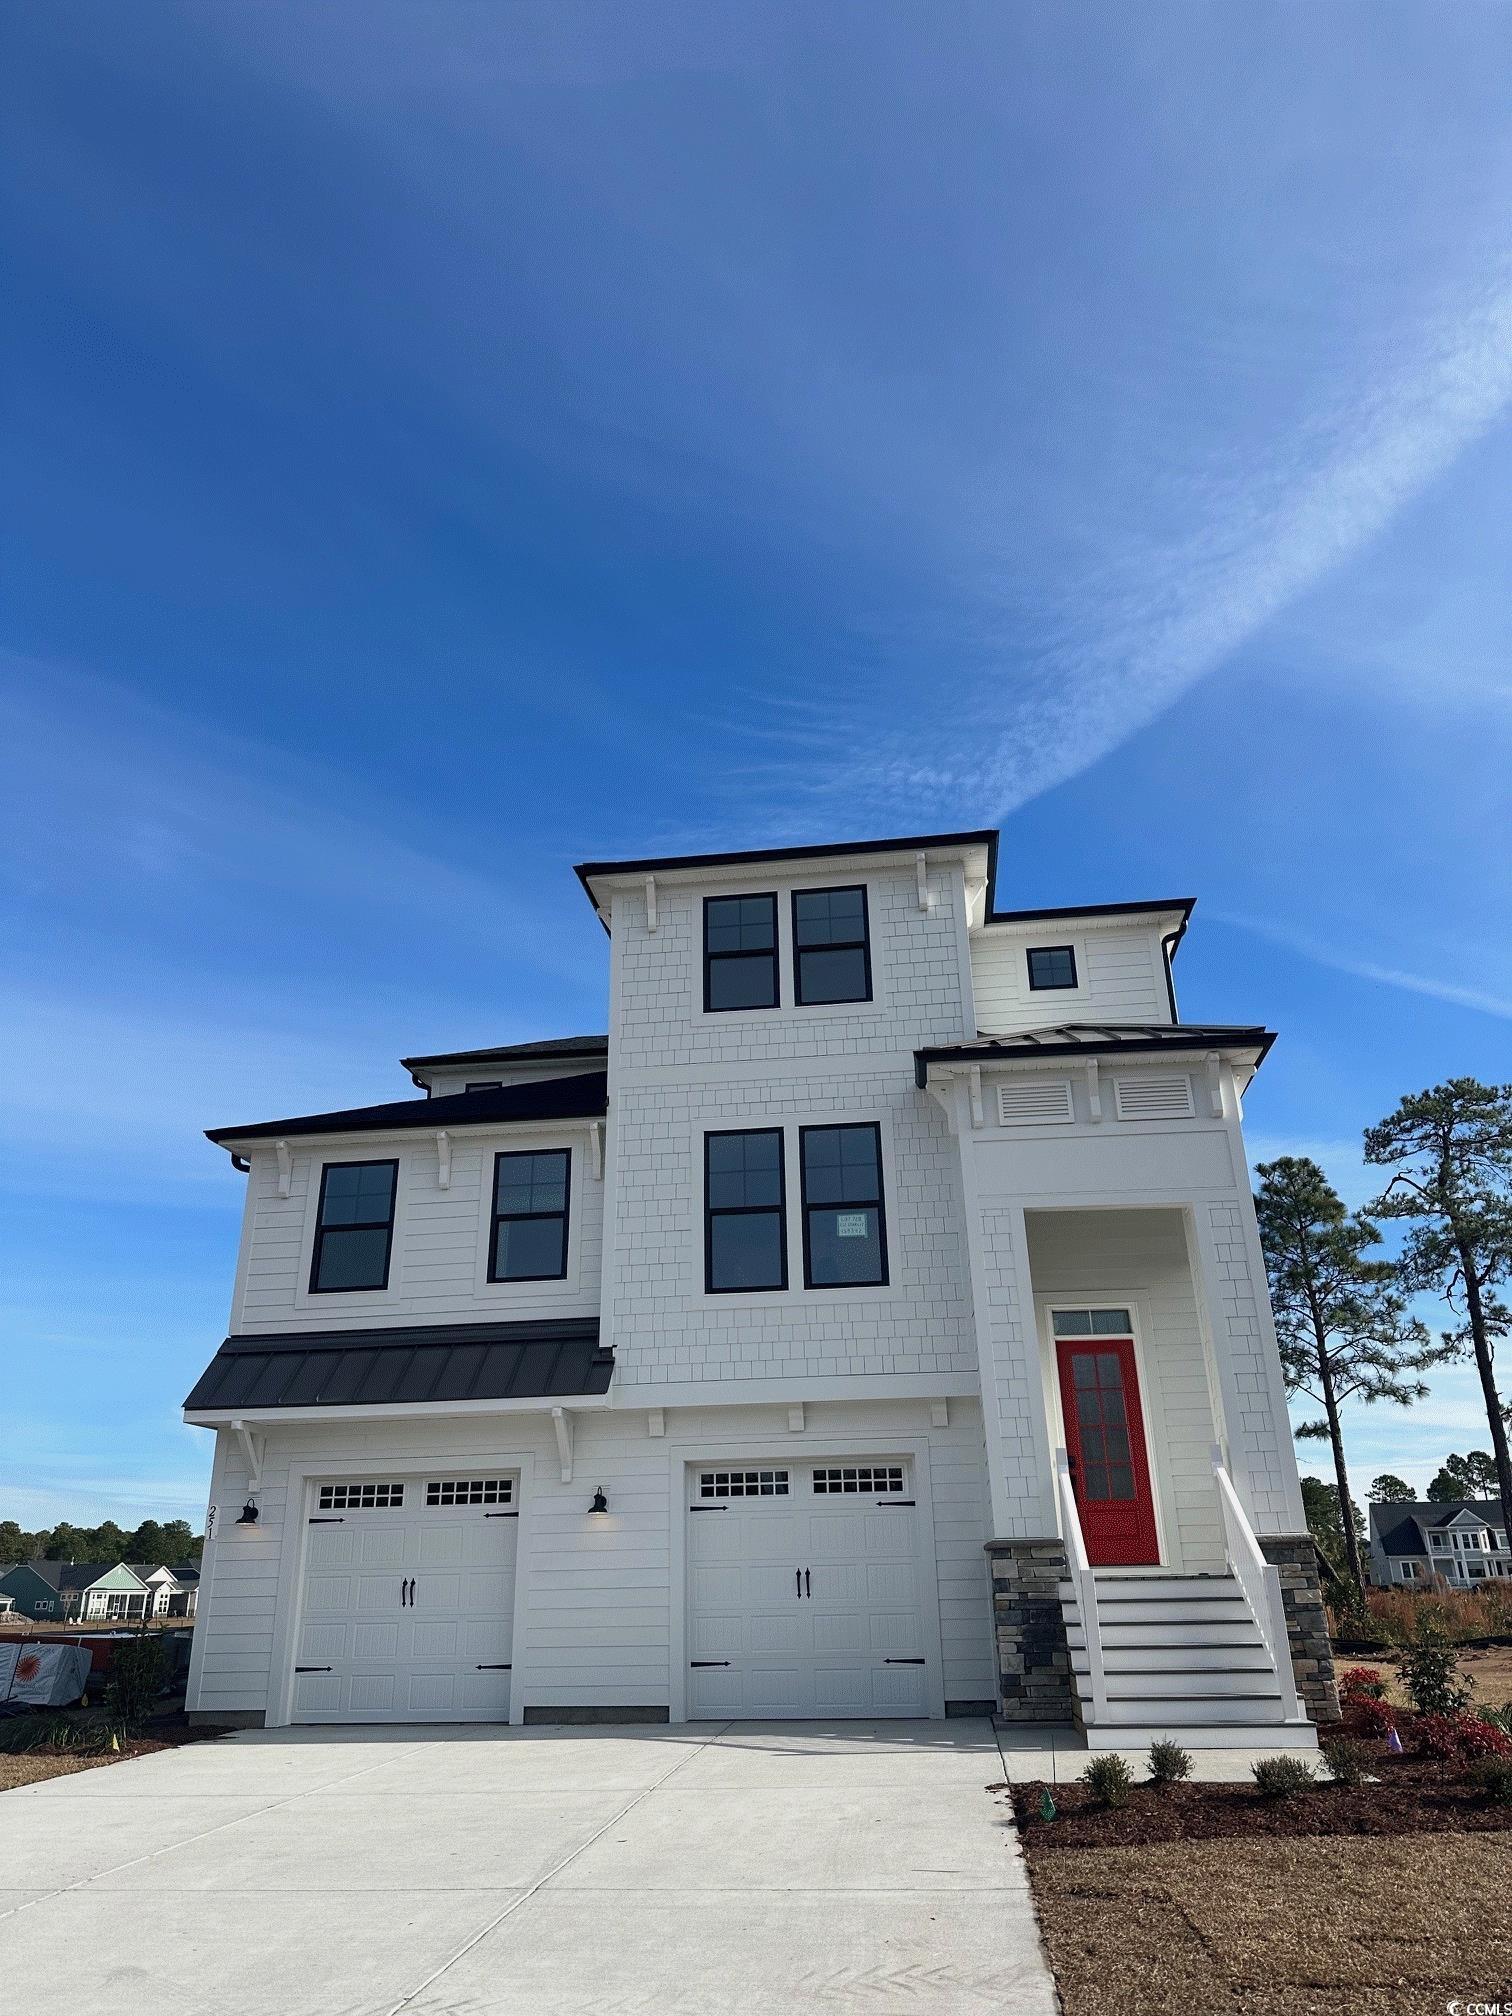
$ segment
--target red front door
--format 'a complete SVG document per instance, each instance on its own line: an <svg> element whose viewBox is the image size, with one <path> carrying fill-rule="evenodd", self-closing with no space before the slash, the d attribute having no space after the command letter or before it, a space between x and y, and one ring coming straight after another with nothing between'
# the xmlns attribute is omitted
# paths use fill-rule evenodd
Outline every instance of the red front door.
<svg viewBox="0 0 1512 2016"><path fill-rule="evenodd" d="M1090 1562L1095 1566L1155 1565L1160 1559L1132 1339L1099 1337L1057 1340L1060 1389L1072 1480Z"/></svg>

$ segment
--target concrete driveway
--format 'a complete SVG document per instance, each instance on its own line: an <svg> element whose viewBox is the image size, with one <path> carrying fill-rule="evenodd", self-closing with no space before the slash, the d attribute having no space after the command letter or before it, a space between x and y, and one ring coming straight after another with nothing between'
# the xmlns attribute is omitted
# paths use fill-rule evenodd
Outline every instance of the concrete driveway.
<svg viewBox="0 0 1512 2016"><path fill-rule="evenodd" d="M748 1724L567 1729L312 1729L240 1735L0 1794L0 1980L22 1985L30 2016L452 2016L785 2016L799 2011L1052 2016L1055 2006L1015 1837L983 1788L1005 1775L990 1725L967 1720L943 1723Z"/></svg>

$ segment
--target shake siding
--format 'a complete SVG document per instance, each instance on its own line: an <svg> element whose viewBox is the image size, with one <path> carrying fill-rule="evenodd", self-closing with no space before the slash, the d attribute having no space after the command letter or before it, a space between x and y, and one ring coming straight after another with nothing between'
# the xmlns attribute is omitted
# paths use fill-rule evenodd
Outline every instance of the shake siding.
<svg viewBox="0 0 1512 2016"><path fill-rule="evenodd" d="M1069 1021L1169 1022L1170 1016L1158 931L1151 927L1125 930L1105 928L1077 929L1075 919L1028 929L1022 926L985 926L969 934L978 1030L993 1034ZM1073 943L1078 945L1078 989L1033 991L1028 987L1026 950L1030 946Z"/></svg>
<svg viewBox="0 0 1512 2016"><path fill-rule="evenodd" d="M1182 1218L1173 1211L1109 1212L1095 1214L1031 1213L1028 1220L1031 1268L1036 1296L1077 1297L1138 1298L1143 1319L1143 1407L1151 1444L1168 1556L1186 1573L1220 1571L1223 1565L1217 1525L1210 1451L1216 1435L1206 1362Z"/></svg>
<svg viewBox="0 0 1512 2016"><path fill-rule="evenodd" d="M417 1425L406 1421L292 1424L267 1436L258 1526L234 1526L248 1480L234 1437L223 1438L219 1528L208 1560L197 1634L200 1644L193 1707L198 1713L268 1710L282 1677L270 1671L279 1566L287 1520L305 1517L304 1506L290 1497L289 1465L363 1462L380 1478L388 1465L425 1456L433 1472L511 1467L528 1455L533 1467L524 1482L518 1572L523 1593L523 1631L513 1649L515 1699L533 1706L666 1706L670 1697L672 1531L685 1514L674 1439L650 1436L644 1412L577 1416L573 1480L562 1484L551 1423L544 1416L445 1418ZM793 1462L821 1459L832 1451L826 1437L868 1437L880 1451L904 1435L928 1440L947 1700L981 1700L993 1696L989 1597L983 1548L988 1526L981 1416L974 1401L952 1400L948 1428L930 1427L928 1405L916 1402L811 1404L804 1434L789 1433L786 1407L676 1410L675 1443L705 1444L710 1457L740 1461L743 1443L768 1449L782 1441ZM602 1485L612 1509L605 1520L586 1517L588 1499Z"/></svg>
<svg viewBox="0 0 1512 2016"><path fill-rule="evenodd" d="M279 1197L277 1159L267 1148L254 1152L248 1183L253 1226L244 1283L233 1314L233 1330L243 1332L336 1328L434 1321L520 1320L599 1313L604 1183L593 1177L587 1133L544 1128L452 1137L450 1186L441 1189L434 1136L374 1137L355 1146L293 1147L290 1196ZM495 1152L567 1146L572 1153L569 1271L566 1281L479 1285L480 1264L486 1271L487 1223L484 1213ZM392 1158L399 1159L398 1196L388 1292L309 1295L311 1195L319 1187L321 1163Z"/></svg>

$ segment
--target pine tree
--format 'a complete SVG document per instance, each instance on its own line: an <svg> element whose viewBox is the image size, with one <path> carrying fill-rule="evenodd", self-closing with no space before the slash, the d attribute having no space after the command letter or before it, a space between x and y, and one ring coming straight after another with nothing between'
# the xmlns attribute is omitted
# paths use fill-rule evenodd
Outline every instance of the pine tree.
<svg viewBox="0 0 1512 2016"><path fill-rule="evenodd" d="M1406 1481L1391 1473L1382 1473L1373 1480L1367 1492L1367 1499L1373 1503L1398 1503L1415 1501L1416 1493Z"/></svg>
<svg viewBox="0 0 1512 2016"><path fill-rule="evenodd" d="M1427 1392L1425 1383L1408 1377L1448 1353L1432 1346L1423 1323L1409 1316L1392 1263L1367 1257L1382 1237L1366 1217L1350 1214L1318 1164L1306 1157L1284 1157L1258 1167L1257 1216L1288 1391L1305 1393L1323 1406L1323 1419L1300 1425L1296 1434L1330 1441L1340 1505L1352 1506L1340 1414L1343 1403L1351 1398L1407 1405ZM1339 1522L1349 1575L1363 1594L1364 1582L1358 1536L1351 1518Z"/></svg>
<svg viewBox="0 0 1512 2016"><path fill-rule="evenodd" d="M1394 1171L1381 1198L1369 1207L1373 1215L1404 1221L1407 1227L1401 1264L1404 1286L1440 1294L1465 1321L1444 1340L1454 1355L1472 1354L1480 1377L1504 1526L1512 1534L1512 1467L1504 1406L1497 1389L1494 1359L1495 1342L1512 1330L1512 1312L1499 1292L1512 1276L1512 1086L1487 1086L1471 1078L1457 1078L1403 1099L1393 1113L1365 1133L1365 1160Z"/></svg>
<svg viewBox="0 0 1512 2016"><path fill-rule="evenodd" d="M1487 1452L1472 1451L1463 1456L1451 1453L1427 1488L1426 1497L1433 1502L1449 1503L1490 1497L1497 1492L1498 1484L1495 1462Z"/></svg>

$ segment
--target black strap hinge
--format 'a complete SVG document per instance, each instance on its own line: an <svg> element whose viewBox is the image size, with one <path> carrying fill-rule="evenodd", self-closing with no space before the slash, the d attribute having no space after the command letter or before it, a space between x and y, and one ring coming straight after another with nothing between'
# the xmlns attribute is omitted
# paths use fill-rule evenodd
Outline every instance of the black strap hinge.
<svg viewBox="0 0 1512 2016"><path fill-rule="evenodd" d="M344 1518L339 1515L331 1516L314 1516L309 1519L308 1523L314 1524L319 1523L344 1523Z"/></svg>
<svg viewBox="0 0 1512 2016"><path fill-rule="evenodd" d="M732 1662L726 1660L692 1660L689 1666L695 1669L708 1668L728 1668Z"/></svg>
<svg viewBox="0 0 1512 2016"><path fill-rule="evenodd" d="M911 1658L886 1658L883 1663L888 1664L910 1665L922 1666L926 1664L926 1660L922 1657L913 1657Z"/></svg>
<svg viewBox="0 0 1512 2016"><path fill-rule="evenodd" d="M689 1507L690 1512L722 1512L730 1508L724 1504L696 1504Z"/></svg>
<svg viewBox="0 0 1512 2016"><path fill-rule="evenodd" d="M517 1509L512 1511L496 1512L485 1512L484 1517L489 1519L496 1518L519 1518L519 1513Z"/></svg>
<svg viewBox="0 0 1512 2016"><path fill-rule="evenodd" d="M335 1670L330 1666L296 1666L294 1670L296 1674L308 1673L329 1672Z"/></svg>
<svg viewBox="0 0 1512 2016"><path fill-rule="evenodd" d="M475 1669L481 1671L512 1670L512 1666L508 1661L501 1664L478 1664Z"/></svg>
<svg viewBox="0 0 1512 2016"><path fill-rule="evenodd" d="M886 1498L875 1501L878 1509L893 1508L913 1508L917 1501L892 1498Z"/></svg>

